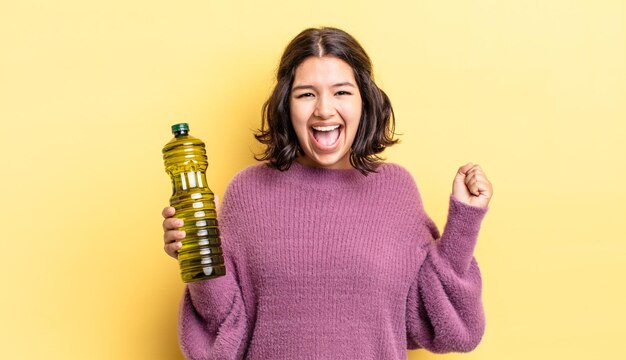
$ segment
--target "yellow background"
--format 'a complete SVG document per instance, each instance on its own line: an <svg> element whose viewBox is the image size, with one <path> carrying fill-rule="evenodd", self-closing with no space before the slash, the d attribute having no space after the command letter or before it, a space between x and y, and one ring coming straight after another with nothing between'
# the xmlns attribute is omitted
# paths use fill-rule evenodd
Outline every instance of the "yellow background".
<svg viewBox="0 0 626 360"><path fill-rule="evenodd" d="M161 161L161 148L171 137L169 126L176 122L190 122L192 134L206 141L210 162L209 183L220 196L233 174L253 162L251 152L258 149L251 132L260 125L260 108L268 94L279 56L287 42L305 27L327 25L340 27L355 35L373 59L377 82L392 98L402 143L387 153L388 159L408 167L419 184L427 210L441 228L445 220L452 179L457 168L469 160L481 164L496 188L491 209L483 225L476 253L484 275L484 296L488 325L482 344L471 354L432 355L424 351L410 352L409 359L608 359L624 357L626 246L626 174L624 138L626 117L626 10L624 1L506 1L498 0L464 1L273 1L18 1L0 4L0 100L2 175L2 227L0 359L181 359L176 336L177 308L183 286L176 262L163 253L160 210L167 204L171 189Z"/></svg>

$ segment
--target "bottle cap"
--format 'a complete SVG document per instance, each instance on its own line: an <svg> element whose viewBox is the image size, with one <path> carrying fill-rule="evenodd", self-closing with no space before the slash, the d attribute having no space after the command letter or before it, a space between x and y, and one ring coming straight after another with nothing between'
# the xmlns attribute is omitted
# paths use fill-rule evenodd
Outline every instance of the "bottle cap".
<svg viewBox="0 0 626 360"><path fill-rule="evenodd" d="M189 132L189 125L186 123L179 123L171 126L172 133L175 134L176 134L180 132Z"/></svg>

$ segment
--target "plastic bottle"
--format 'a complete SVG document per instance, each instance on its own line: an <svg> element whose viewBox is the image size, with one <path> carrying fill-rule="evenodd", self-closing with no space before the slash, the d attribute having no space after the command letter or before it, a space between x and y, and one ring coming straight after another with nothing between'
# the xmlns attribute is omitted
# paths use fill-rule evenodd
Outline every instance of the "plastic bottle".
<svg viewBox="0 0 626 360"><path fill-rule="evenodd" d="M178 253L178 257L182 278L185 283L223 276L226 272L221 246L217 221L217 216L213 192L209 189L206 179L206 171L208 164L206 155L205 144L200 140L189 135L189 127L187 123L172 124L172 132L175 137L165 145L162 151L166 171L171 178L173 186L173 192L169 202L176 210L175 217L184 220L184 225L180 230L186 231L186 236L182 241L182 246Z"/></svg>

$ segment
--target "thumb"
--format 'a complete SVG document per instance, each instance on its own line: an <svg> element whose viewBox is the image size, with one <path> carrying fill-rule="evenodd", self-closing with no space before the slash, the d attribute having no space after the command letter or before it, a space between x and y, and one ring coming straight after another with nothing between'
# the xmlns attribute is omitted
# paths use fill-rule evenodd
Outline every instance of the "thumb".
<svg viewBox="0 0 626 360"><path fill-rule="evenodd" d="M465 179L468 171L474 166L471 162L460 167L458 170L454 180L455 183L460 183L464 184Z"/></svg>
<svg viewBox="0 0 626 360"><path fill-rule="evenodd" d="M468 200L470 196L469 191L465 183L465 180L467 176L467 172L474 166L471 162L464 165L459 168L453 182L452 194L459 200Z"/></svg>

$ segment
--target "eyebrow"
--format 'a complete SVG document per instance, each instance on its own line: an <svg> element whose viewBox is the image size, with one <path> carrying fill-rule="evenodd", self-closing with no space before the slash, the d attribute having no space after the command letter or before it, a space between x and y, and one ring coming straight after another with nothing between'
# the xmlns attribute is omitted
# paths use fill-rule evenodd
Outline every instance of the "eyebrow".
<svg viewBox="0 0 626 360"><path fill-rule="evenodd" d="M313 89L315 88L311 85L299 85L292 88L292 91L296 90L305 89ZM331 86L334 87L338 87L345 86L356 87L355 85L350 82L340 82L342 83L337 83Z"/></svg>

